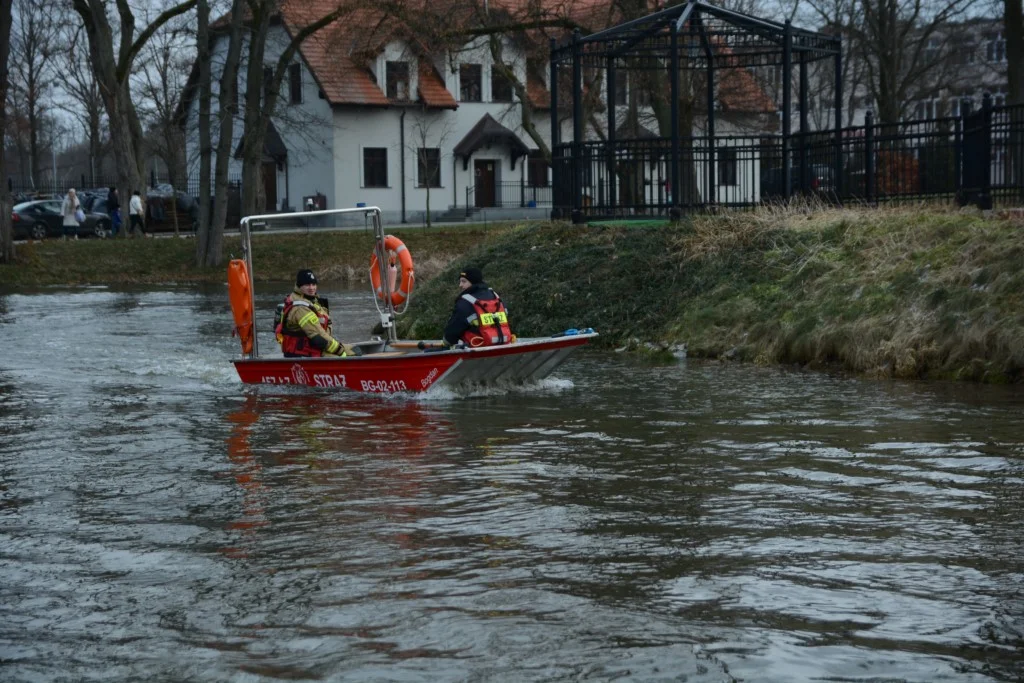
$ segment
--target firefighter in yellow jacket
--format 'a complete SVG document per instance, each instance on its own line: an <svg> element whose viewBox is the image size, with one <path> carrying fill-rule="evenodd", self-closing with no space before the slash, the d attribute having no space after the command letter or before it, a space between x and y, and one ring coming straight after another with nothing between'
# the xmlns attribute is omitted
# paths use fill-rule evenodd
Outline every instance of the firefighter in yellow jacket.
<svg viewBox="0 0 1024 683"><path fill-rule="evenodd" d="M327 299L317 295L317 280L315 274L308 269L298 271L294 291L285 298L275 331L285 357L347 356L353 349L341 343L332 336L329 308Z"/></svg>

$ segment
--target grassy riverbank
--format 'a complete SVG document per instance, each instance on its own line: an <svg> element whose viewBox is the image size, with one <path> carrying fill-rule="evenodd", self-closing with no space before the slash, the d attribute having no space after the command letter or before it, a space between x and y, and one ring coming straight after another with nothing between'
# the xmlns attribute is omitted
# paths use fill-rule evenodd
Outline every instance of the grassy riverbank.
<svg viewBox="0 0 1024 683"><path fill-rule="evenodd" d="M490 282L508 302L519 335L545 334L571 327L592 326L602 333L602 344L613 347L687 343L690 356L840 368L870 376L950 378L994 382L1020 382L1024 374L1024 222L952 211L894 209L882 210L771 211L699 218L675 227L531 225L515 229L501 241L479 246L460 261L481 264ZM452 301L455 265L422 288L404 327L411 336L436 337Z"/></svg>
<svg viewBox="0 0 1024 683"><path fill-rule="evenodd" d="M17 264L0 267L0 285L94 285L226 282L226 262L233 255L241 255L239 236L226 235L224 245L225 265L214 268L195 267L195 241L191 238L176 238L59 241L53 240L17 245ZM257 233L252 242L256 267L255 278L259 281L290 281L300 267L311 267L324 282L360 282L366 280L373 241L372 234L363 230L288 234ZM392 232L401 237L416 258L417 274L422 281L430 278L462 254L503 234L509 228L493 224L424 229L420 228L396 229Z"/></svg>
<svg viewBox="0 0 1024 683"><path fill-rule="evenodd" d="M518 335L541 335L572 327L595 327L605 347L657 348L686 343L690 356L838 368L872 376L948 378L993 382L1021 382L1024 371L1024 221L972 213L918 209L774 211L699 217L679 225L607 225L583 227L548 223L395 230L415 256L419 285L410 311L401 321L400 331L411 337L437 338L455 297L454 277L462 264L478 264L509 305ZM0 267L0 285L224 282L225 268L195 269L192 239L47 242L18 246L19 264ZM371 237L362 232L258 236L254 244L260 280L289 281L298 267L312 266L327 283L365 281ZM224 255L239 252L237 237L228 237Z"/></svg>

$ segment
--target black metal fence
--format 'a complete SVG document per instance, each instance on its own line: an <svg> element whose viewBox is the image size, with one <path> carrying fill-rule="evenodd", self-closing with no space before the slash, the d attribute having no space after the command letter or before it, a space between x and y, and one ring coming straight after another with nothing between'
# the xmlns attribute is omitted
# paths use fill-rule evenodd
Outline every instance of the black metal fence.
<svg viewBox="0 0 1024 683"><path fill-rule="evenodd" d="M485 208L527 208L552 207L552 187L548 185L532 185L523 180L518 181L502 181L493 183L493 197L490 186L471 186L466 188L465 195L466 216L470 215L474 209Z"/></svg>
<svg viewBox="0 0 1024 683"><path fill-rule="evenodd" d="M614 143L591 141L562 143L553 150L553 212L556 217L593 218L661 215L720 207L749 207L801 197L814 197L830 203L867 203L932 200L975 204L983 208L1024 203L1024 106L993 107L987 96L981 109L973 114L965 106L963 116L882 124L874 122L869 113L863 126L801 134L751 137L729 136L683 138L678 153L678 181L671 178L672 138L617 139ZM672 187L679 187L678 197L672 197Z"/></svg>

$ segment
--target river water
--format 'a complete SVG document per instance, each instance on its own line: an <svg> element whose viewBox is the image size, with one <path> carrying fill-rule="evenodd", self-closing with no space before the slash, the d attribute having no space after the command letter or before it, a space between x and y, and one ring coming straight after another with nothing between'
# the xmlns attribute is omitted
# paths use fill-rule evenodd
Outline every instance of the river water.
<svg viewBox="0 0 1024 683"><path fill-rule="evenodd" d="M281 387L242 387L227 360L235 351L223 287L157 289L56 289L0 294L0 675L2 681L1021 681L1024 657L1024 392L1019 388L869 381L772 368L690 362L653 366L610 353L581 352L542 384L517 390L418 398L348 395ZM328 292L347 339L366 337L374 311L364 291ZM266 329L278 291L259 300Z"/></svg>

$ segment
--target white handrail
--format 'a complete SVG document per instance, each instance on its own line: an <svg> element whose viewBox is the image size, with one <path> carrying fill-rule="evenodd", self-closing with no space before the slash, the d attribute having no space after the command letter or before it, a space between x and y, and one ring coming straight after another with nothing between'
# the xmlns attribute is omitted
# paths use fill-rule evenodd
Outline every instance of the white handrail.
<svg viewBox="0 0 1024 683"><path fill-rule="evenodd" d="M255 215L240 218L240 233L242 240L243 257L247 266L250 284L250 309L253 313L253 319L255 327L255 299L250 226L252 221L288 218L363 213L364 214L373 214L375 245L384 296L385 311L381 315L381 320L391 341L397 339L394 324L395 314L391 299L391 293L387 276L384 245L384 235L380 208L376 206ZM258 339L258 330L254 329L253 338L253 350L249 357L259 358Z"/></svg>
<svg viewBox="0 0 1024 683"><path fill-rule="evenodd" d="M251 222L257 220L264 220L286 218L347 214L352 213L364 213L373 212L380 213L379 207L373 206L362 207L339 209L328 209L322 210L267 214L248 216L241 218L240 224L246 226Z"/></svg>

